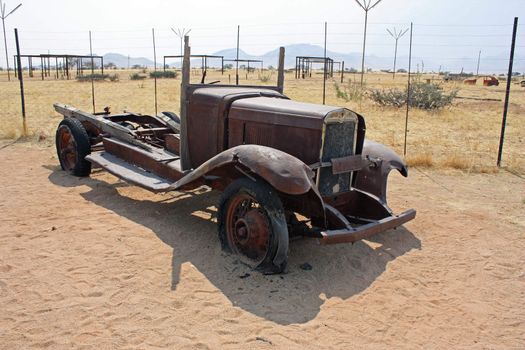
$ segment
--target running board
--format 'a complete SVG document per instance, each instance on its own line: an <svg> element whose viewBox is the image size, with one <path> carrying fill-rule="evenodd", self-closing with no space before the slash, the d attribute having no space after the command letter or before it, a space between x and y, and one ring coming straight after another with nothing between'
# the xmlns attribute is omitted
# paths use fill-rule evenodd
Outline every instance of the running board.
<svg viewBox="0 0 525 350"><path fill-rule="evenodd" d="M100 152L94 152L84 158L94 164L98 165L106 170L110 173L120 178L129 183L136 185L153 192L166 192L170 190L171 181L158 176L139 167L133 165L111 154L102 151Z"/></svg>

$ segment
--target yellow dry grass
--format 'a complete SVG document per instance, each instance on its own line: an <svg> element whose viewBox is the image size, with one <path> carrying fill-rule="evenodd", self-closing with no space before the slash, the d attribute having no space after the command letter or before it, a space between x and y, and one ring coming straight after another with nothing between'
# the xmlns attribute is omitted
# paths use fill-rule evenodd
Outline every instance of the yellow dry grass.
<svg viewBox="0 0 525 350"><path fill-rule="evenodd" d="M432 112L412 109L409 116L406 160L411 165L416 166L452 168L472 172L495 172L505 88L504 83L497 87L469 86L457 83L443 83L446 90L460 88L459 95L467 97L501 99L502 101L484 101L464 99L456 99L452 107ZM29 133L34 140L46 138L47 142L52 142L55 128L61 118L51 107L54 102L63 102L87 111L92 111L91 84L78 82L74 80L41 80L35 71L35 78L25 79L27 120ZM405 109L379 107L368 98L347 102L336 97L334 83L340 79L335 77L327 82L326 103L349 108L365 116L367 124L367 136L392 148L399 154L403 154L405 116ZM130 70L118 70L109 72L119 74L120 82L95 82L96 109L101 111L104 106L111 106L114 112L125 110L149 114L154 113L154 83L152 79L141 81L129 81ZM503 160L505 166L519 173L525 173L525 149L523 140L525 135L525 89L513 84L507 126ZM22 135L19 89L18 81L7 82L6 72L0 72L0 119L0 138L14 139ZM296 100L314 103L322 103L322 74L317 74L307 79L294 79L294 72L287 72L285 82L285 94ZM179 111L180 79L158 79L158 111ZM389 73L370 73L366 77L366 89L405 87L407 76L399 73L394 81ZM276 74L272 74L272 80L264 83L258 78L258 73L240 73L241 84L275 85ZM220 80L224 83L234 82L235 71L228 71L223 75L218 71L208 71L207 81ZM200 69L195 69L192 74L192 82L200 81ZM345 80L358 80L358 75L346 74ZM420 79L433 79L440 81L438 75L426 75Z"/></svg>

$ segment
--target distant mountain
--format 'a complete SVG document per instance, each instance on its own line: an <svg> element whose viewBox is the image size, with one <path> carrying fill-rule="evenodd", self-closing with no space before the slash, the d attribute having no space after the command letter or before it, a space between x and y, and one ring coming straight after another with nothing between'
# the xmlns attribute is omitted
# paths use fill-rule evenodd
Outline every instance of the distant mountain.
<svg viewBox="0 0 525 350"><path fill-rule="evenodd" d="M117 67L124 68L131 67L137 65L149 67L154 65L153 61L147 58L141 57L129 57L129 63L128 60L128 56L123 55L118 53L108 53L103 56L104 60L104 64L111 63L115 64ZM160 66L163 64L161 62Z"/></svg>
<svg viewBox="0 0 525 350"><path fill-rule="evenodd" d="M441 67L441 71L460 72L463 68L464 72L474 72L477 64L477 57L466 57L461 60L445 60L441 62L438 58L422 61L417 57L413 57L412 66L413 72L424 67L425 71L438 71ZM308 44L293 44L285 46L285 68L295 68L295 61L297 56L307 56L324 57L324 47ZM500 55L491 57L482 57L480 71L484 73L503 73L507 71L508 59L503 51ZM361 53L357 52L349 53L343 53L327 50L327 56L338 62L344 61L347 69L351 68L360 69L361 65ZM277 48L261 55L252 55L239 49L239 59L263 60L264 67L272 66L277 68L279 48ZM375 70L387 70L392 68L393 57L381 57L373 55L367 55L365 65ZM104 56L104 63L112 62L119 67L128 67L128 56L115 53L109 53ZM236 55L236 48L228 48L216 52L211 55L224 56L225 59L234 59ZM130 67L136 64L153 67L153 61L147 58L130 57ZM408 56L399 54L397 60L397 68L408 69ZM220 67L220 59L208 59L208 67ZM180 68L180 59L172 59L166 62L169 66ZM200 67L202 63L201 59L195 58L191 60L192 67ZM162 68L162 57L158 57L157 67ZM322 63L317 63L313 67L317 69L322 69ZM514 60L525 60L524 56L517 56ZM337 70L340 67L336 64L333 69ZM259 67L255 62L252 66Z"/></svg>

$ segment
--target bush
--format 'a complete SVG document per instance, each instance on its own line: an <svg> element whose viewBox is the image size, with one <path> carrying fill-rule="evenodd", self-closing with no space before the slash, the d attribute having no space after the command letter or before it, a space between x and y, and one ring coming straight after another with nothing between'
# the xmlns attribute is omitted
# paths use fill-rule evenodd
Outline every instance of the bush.
<svg viewBox="0 0 525 350"><path fill-rule="evenodd" d="M454 90L448 94L444 92L442 87L437 84L432 84L417 82L410 85L410 97L409 106L412 107L429 110L442 108L451 104L453 100L456 96L458 91ZM383 106L389 106L400 107L406 104L407 94L407 90L403 91L396 89L390 89L386 90L372 90L370 96L373 101Z"/></svg>
<svg viewBox="0 0 525 350"><path fill-rule="evenodd" d="M336 97L345 100L346 102L353 101L361 101L367 91L364 87L357 83L349 80L346 84L341 86L335 82L334 86L336 91Z"/></svg>
<svg viewBox="0 0 525 350"><path fill-rule="evenodd" d="M149 78L175 78L177 77L177 73L173 71L153 71L155 72L150 72L149 76L151 77Z"/></svg>
<svg viewBox="0 0 525 350"><path fill-rule="evenodd" d="M270 81L273 74L274 73L270 71L270 73L265 75L265 74L260 73L262 74L259 75L259 80L262 82L268 82Z"/></svg>
<svg viewBox="0 0 525 350"><path fill-rule="evenodd" d="M92 74L80 75L76 76L76 80L80 82L85 82L93 80L98 81L102 81L110 77L109 76L108 74L103 74L96 73Z"/></svg>
<svg viewBox="0 0 525 350"><path fill-rule="evenodd" d="M119 81L119 75L117 74L111 74L113 75L109 75L109 77L108 77L111 82L115 82Z"/></svg>
<svg viewBox="0 0 525 350"><path fill-rule="evenodd" d="M143 80L147 77L144 75L142 75L138 73L134 73L129 76L130 81L131 80Z"/></svg>

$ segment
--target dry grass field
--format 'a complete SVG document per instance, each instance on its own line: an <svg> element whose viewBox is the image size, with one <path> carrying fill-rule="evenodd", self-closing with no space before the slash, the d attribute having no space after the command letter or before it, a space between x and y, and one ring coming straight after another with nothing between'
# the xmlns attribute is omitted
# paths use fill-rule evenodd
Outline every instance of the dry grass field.
<svg viewBox="0 0 525 350"><path fill-rule="evenodd" d="M295 240L290 243L289 273L278 276L267 276L254 272L220 249L216 224L218 194L204 187L193 191L153 194L96 169L87 179L68 176L59 167L54 148L54 130L60 119L51 106L58 101L91 111L91 83L32 79L25 82L29 135L14 142L21 134L21 123L18 84L0 75L0 218L0 349L475 349L523 349L525 342L525 216L525 89L513 84L504 155L505 172L495 167L503 102L457 99L451 107L437 112L410 110L407 162L412 165L408 179L393 173L389 182L389 203L395 212L414 207L418 212L415 221L352 245L319 246L314 240ZM327 83L327 104L346 106L366 116L368 137L387 144L403 154L404 109L376 107L369 99L347 102L336 98L333 80ZM153 80L130 81L128 71L118 71L120 82L95 83L97 110L109 105L115 113L125 109L149 114L154 112ZM288 72L284 93L297 100L318 103L322 100L322 76L298 81ZM158 80L159 110L179 111L179 80ZM445 89L460 88L459 97L503 99L504 86L486 87L447 83ZM406 75L367 74L367 88L404 86ZM212 73L208 79L228 82L228 74ZM247 83L262 84L255 73ZM310 271L299 268L306 261L313 267Z"/></svg>
<svg viewBox="0 0 525 350"><path fill-rule="evenodd" d="M452 107L433 112L411 109L409 117L407 151L407 160L410 165L441 168L455 168L470 172L494 172L501 125L503 102L462 99L456 99ZM53 137L55 128L60 119L51 106L56 102L63 102L88 111L92 110L91 95L91 84L87 82L81 83L74 80L40 80L39 72L35 72L35 78L25 80L27 120L31 140L45 137L49 142ZM405 108L386 108L375 105L369 98L348 102L337 98L334 84L338 77L327 82L326 103L334 105L345 106L364 115L367 122L368 137L388 145L399 153L403 153L405 115ZM100 110L105 106L111 106L114 112L126 110L148 114L154 113L154 93L153 80L135 81L129 79L130 71L116 70L108 73L117 73L121 80L117 82L95 82L96 109ZM504 165L513 172L525 173L525 108L525 89L513 83L504 151ZM18 138L22 133L19 90L18 82L7 83L5 71L0 76L0 116L2 120L0 127L0 138ZM315 74L312 78L295 80L293 72L288 72L285 81L285 94L296 100L315 103L322 103L322 74ZM158 109L179 112L180 79L158 79ZM503 83L496 87L469 86L456 82L443 84L446 90L459 89L459 96L503 100L505 87ZM405 87L407 76L399 73L394 81L389 73L371 73L366 75L366 89ZM262 83L257 72L247 75L241 70L241 84L275 84L276 74L272 74L270 82ZM234 71L228 71L223 75L216 71L209 71L207 81L219 80L223 82L234 81ZM192 79L196 82L200 80L200 69L195 69ZM424 75L420 79L439 79L438 75ZM358 75L346 74L348 80L358 80Z"/></svg>

